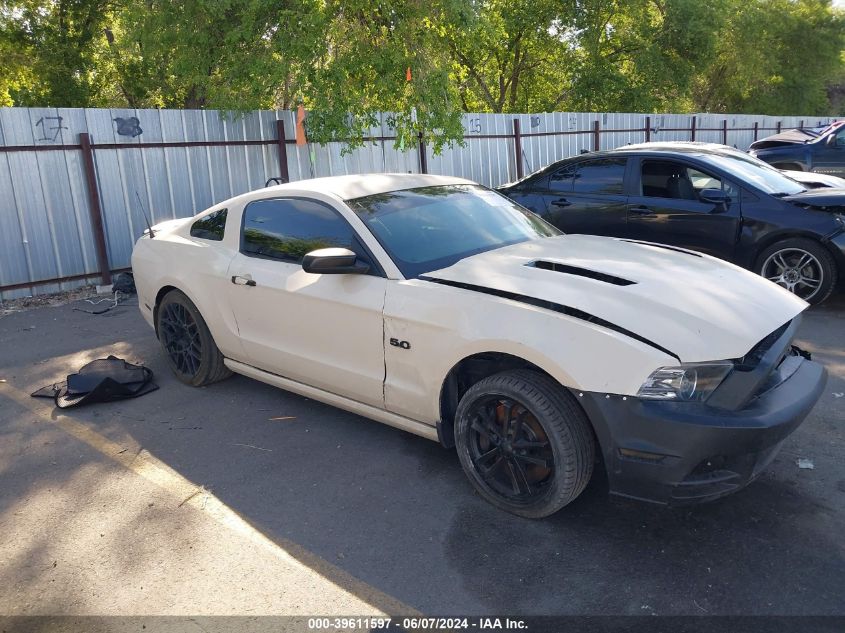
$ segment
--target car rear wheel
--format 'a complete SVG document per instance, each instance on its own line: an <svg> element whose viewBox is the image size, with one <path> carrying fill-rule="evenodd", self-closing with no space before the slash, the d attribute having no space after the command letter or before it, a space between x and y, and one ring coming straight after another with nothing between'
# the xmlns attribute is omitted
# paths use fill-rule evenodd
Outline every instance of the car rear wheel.
<svg viewBox="0 0 845 633"><path fill-rule="evenodd" d="M583 491L591 477L595 458L595 444L588 420L573 397L549 377L526 369L500 373L481 380L470 388L461 399L456 414L455 436L458 455L465 472L477 492L490 503L513 514L529 518L541 518L552 514L571 502Z"/></svg>
<svg viewBox="0 0 845 633"><path fill-rule="evenodd" d="M224 358L217 347L205 322L196 307L186 295L178 290L172 290L161 300L157 313L157 332L172 371L181 382L194 386L204 386L223 379L231 375L231 371L224 365Z"/></svg>
<svg viewBox="0 0 845 633"><path fill-rule="evenodd" d="M812 304L818 304L825 300L833 290L837 281L836 263L830 253L819 243L807 238L791 238L774 244L761 253L757 261L756 271L761 275L786 289Z"/></svg>

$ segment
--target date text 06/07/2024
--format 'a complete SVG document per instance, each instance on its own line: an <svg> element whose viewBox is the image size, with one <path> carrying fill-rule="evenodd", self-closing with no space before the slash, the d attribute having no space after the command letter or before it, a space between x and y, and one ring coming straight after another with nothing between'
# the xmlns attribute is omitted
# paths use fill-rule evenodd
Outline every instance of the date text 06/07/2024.
<svg viewBox="0 0 845 633"><path fill-rule="evenodd" d="M452 631L461 629L466 630L527 630L527 625L524 620L518 619L491 617L465 618L446 617L442 618L432 617L403 617L401 621L402 628L408 630ZM367 629L372 630L387 630L393 625L399 625L400 619L385 617L316 617L308 619L308 630L330 630L339 631Z"/></svg>

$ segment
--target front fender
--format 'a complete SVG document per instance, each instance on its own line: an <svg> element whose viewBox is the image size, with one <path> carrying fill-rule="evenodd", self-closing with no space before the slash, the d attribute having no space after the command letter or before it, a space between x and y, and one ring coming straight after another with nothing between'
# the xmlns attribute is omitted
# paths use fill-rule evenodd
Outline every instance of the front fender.
<svg viewBox="0 0 845 633"><path fill-rule="evenodd" d="M576 390L628 395L635 394L649 374L658 367L677 363L676 358L624 335L582 320L501 298L464 291L419 280L397 282L388 289L385 305L385 405L390 411L434 425L440 417L440 395L443 383L452 368L463 359L484 352L496 352L511 355L536 365L564 386ZM407 342L407 348L387 344L391 338Z"/></svg>

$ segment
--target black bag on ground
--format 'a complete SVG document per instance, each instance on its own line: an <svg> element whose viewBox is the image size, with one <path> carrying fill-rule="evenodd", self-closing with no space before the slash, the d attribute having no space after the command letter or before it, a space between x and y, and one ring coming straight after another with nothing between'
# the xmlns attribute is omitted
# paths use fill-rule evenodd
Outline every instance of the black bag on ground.
<svg viewBox="0 0 845 633"><path fill-rule="evenodd" d="M32 393L32 397L52 398L58 408L67 408L84 404L119 400L137 397L158 389L157 385L152 381L153 375L152 371L142 365L135 365L111 355L107 358L95 360L82 367L76 374L67 375L67 381L46 386Z"/></svg>
<svg viewBox="0 0 845 633"><path fill-rule="evenodd" d="M119 273L112 286L112 290L126 294L136 294L136 290L133 273L129 272Z"/></svg>

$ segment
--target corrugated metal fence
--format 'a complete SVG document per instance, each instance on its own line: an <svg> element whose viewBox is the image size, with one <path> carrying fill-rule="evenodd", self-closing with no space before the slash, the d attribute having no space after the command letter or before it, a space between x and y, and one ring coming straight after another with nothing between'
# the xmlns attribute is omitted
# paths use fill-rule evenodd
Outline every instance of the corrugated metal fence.
<svg viewBox="0 0 845 633"><path fill-rule="evenodd" d="M584 150L605 149L647 140L696 140L730 144L744 150L755 138L767 136L783 128L824 125L829 119L743 115L659 115L592 113L502 114L470 114L464 115L465 145L447 149L437 156L423 145L394 150L394 138L385 113L366 145L344 156L341 143L296 145L293 136L295 113L284 111L260 111L239 115L215 111L0 108L0 299L61 290L100 280L103 271L128 268L133 243L146 227L142 207L154 221L189 216L227 198L263 186L271 176L293 180L330 175L375 172L426 172L465 177L492 187Z"/></svg>

